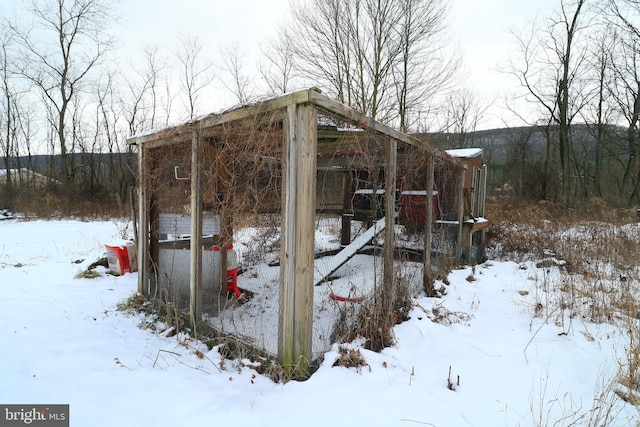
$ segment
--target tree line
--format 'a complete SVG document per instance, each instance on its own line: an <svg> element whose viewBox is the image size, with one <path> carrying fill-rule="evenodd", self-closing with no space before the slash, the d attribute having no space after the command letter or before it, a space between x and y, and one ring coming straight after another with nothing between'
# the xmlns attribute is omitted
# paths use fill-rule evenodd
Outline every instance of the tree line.
<svg viewBox="0 0 640 427"><path fill-rule="evenodd" d="M640 165L637 158L638 144L638 122L640 110L640 79L638 57L640 50L640 2L636 0L561 0L554 14L544 19L532 22L529 27L512 35L516 45L510 65L502 71L517 77L521 90L507 100L507 106L518 114L517 105L524 103L533 107L533 114L523 118L523 123L534 126L545 134L546 152L536 157L531 156L531 135L520 133L511 146L512 160L522 167L514 174L528 177L537 176L538 197L558 201L569 206L575 206L596 196L616 205L637 205L640 201Z"/></svg>
<svg viewBox="0 0 640 427"><path fill-rule="evenodd" d="M528 148L528 141L520 136L509 147L513 160L535 170L540 183L537 196L573 205L593 196L632 205L640 200L640 163L637 158L640 111L640 79L636 62L640 46L640 0L558 0L554 14L510 33L516 43L511 62L501 70L519 82L519 90L500 100L484 101L464 81L463 60L453 47L449 23L451 0L302 0L292 5L290 19L279 28L275 37L261 44L262 55L251 65L243 47L234 42L212 53L196 33L179 36L173 46L160 47L152 42L135 55L132 61L117 60L120 49L112 31L117 12L110 0L33 0L2 18L0 33L0 141L4 166L0 203L9 207L30 191L48 191L72 201L80 197L109 196L124 204L135 177L135 149L126 145L127 136L189 120L209 111L204 110L211 85L223 86L239 106L304 87L316 86L331 97L406 133L450 132L452 148L474 144L474 136L490 102L502 104L520 118L521 123L545 130L547 151L541 155ZM38 171L49 178L45 184L35 175L19 171L35 169L29 160L36 154L47 154L50 158L47 169ZM588 124L594 144L586 144L582 134L571 132L574 123ZM626 128L624 135L611 130Z"/></svg>

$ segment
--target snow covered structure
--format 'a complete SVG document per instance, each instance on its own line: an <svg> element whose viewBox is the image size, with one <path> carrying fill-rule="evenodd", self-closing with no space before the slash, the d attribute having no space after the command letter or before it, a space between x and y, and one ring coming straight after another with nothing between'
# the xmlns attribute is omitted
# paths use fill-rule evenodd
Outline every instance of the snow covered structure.
<svg viewBox="0 0 640 427"><path fill-rule="evenodd" d="M485 207L487 168L483 161L481 148L471 148L469 149L454 149L445 151L451 156L459 160L465 164L463 194L464 208L462 226L460 233L460 245L462 258L468 263L476 263L484 257L484 249L486 229L489 223L485 216Z"/></svg>
<svg viewBox="0 0 640 427"><path fill-rule="evenodd" d="M276 247L277 259L273 263L279 270L275 284L278 288L277 357L283 365L305 371L312 360L314 286L321 283L376 235L383 241L381 279L383 294L393 295L397 223L408 219L399 215L401 194L436 193L438 198L425 197L422 202L423 239L422 258L425 287L432 276L432 257L441 255L445 246L445 257L460 259L464 251L462 247L466 164L435 148L397 131L323 95L314 87L222 113L209 115L180 125L131 137L128 142L138 148L139 189L138 248L139 292L187 308L195 326L225 309L229 303L224 294L227 272L219 266L227 264L227 247L233 243L234 233L241 227L273 231L274 240L258 233L251 244L264 250L252 258L244 253L244 263L262 261L269 248ZM319 263L314 235L319 214L339 217L341 250ZM368 230L352 240L352 221L361 221ZM433 226L438 220L446 221L446 231L437 239ZM245 265L252 279L260 280L260 273Z"/></svg>

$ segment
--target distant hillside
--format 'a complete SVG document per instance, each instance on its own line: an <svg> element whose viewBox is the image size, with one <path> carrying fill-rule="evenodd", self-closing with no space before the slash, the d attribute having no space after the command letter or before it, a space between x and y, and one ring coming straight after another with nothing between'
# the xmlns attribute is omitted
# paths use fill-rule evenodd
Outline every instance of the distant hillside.
<svg viewBox="0 0 640 427"><path fill-rule="evenodd" d="M477 147L484 149L484 161L490 165L505 165L516 151L526 146L529 157L536 160L544 158L547 146L547 140L544 129L536 126L527 127L502 128L479 131L463 135L451 133L418 134L416 137L427 140L434 145L444 149ZM572 131L573 145L576 154L583 156L592 156L595 146L595 131L592 126L580 124L571 126ZM615 156L624 156L627 152L625 139L626 129L619 126L608 126L607 139L608 154ZM557 132L557 127L550 127L552 141L555 141L553 133Z"/></svg>
<svg viewBox="0 0 640 427"><path fill-rule="evenodd" d="M21 156L17 158L11 158L9 162L9 168L27 168L35 172L45 175L54 175L59 173L61 169L61 155L33 155L31 156ZM96 164L94 163L106 164L113 160L114 163L123 162L135 165L136 154L126 153L109 153L89 154L76 153L74 159L74 163L81 168L89 164ZM0 169L6 169L6 163L3 157L0 160Z"/></svg>
<svg viewBox="0 0 640 427"><path fill-rule="evenodd" d="M489 167L489 185L499 186L512 181L513 165L530 165L542 162L546 158L547 146L547 136L543 128L534 126L524 127L489 129L466 134L444 133L426 133L413 135L419 139L428 141L432 144L444 149L465 148L482 148L484 161ZM588 125L581 124L572 126L572 136L575 158L583 167L590 168L595 160L595 129ZM607 126L606 131L606 150L603 150L603 164L611 165L615 168L625 163L628 156L625 128L617 126ZM55 178L60 170L60 155L34 155L29 158L25 156L11 160L10 168L28 168L43 175ZM97 164L106 165L112 162L115 164L128 163L134 170L136 166L136 155L132 153L112 154L75 155L75 163L81 173L86 173L86 169ZM551 153L555 157L557 153L557 127L550 127L549 138L553 145ZM4 159L0 157L0 168L5 169Z"/></svg>

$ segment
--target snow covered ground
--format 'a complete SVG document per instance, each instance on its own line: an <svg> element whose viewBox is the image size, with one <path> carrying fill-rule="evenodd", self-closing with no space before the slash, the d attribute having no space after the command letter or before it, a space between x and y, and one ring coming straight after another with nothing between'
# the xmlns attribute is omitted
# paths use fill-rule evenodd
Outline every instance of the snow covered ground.
<svg viewBox="0 0 640 427"><path fill-rule="evenodd" d="M615 378L626 342L625 331L607 324L593 324L577 318L554 320L544 316L534 317L538 280L560 280L555 267L538 268L532 263L488 262L475 268L455 269L449 276L444 298L416 297L410 320L395 327L396 345L377 354L360 348L367 365L359 368L332 367L341 352L337 345L324 354L324 362L308 381L277 384L249 367L250 361L222 360L216 348L211 350L183 335L168 337L138 327L144 318L119 312L115 306L136 292L137 274L118 277L106 274L94 279L78 279L74 276L104 254L104 244L127 236L128 226L112 220L101 222L0 220L0 404L69 404L71 426L178 426L185 425L279 426L479 426L586 425L628 426L638 423L637 409L617 398L607 386ZM614 417L604 421L603 410L610 408Z"/></svg>

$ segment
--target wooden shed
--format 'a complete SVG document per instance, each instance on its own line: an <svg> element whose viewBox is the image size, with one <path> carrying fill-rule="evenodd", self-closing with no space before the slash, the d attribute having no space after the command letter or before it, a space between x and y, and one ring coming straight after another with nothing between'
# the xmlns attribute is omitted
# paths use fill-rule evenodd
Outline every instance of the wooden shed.
<svg viewBox="0 0 640 427"><path fill-rule="evenodd" d="M246 212L278 215L279 239L279 310L277 358L284 367L305 372L312 360L311 340L314 285L319 283L338 265L354 253L366 238L372 239L366 233L352 241L348 229L350 220L358 210L357 194L373 196L374 202L366 207L374 234L383 234L382 298L393 298L394 226L398 215L400 191L433 191L439 176L436 170L440 164L451 184L444 193L450 194L449 200L438 199L439 205L435 211L430 197L423 202L425 224L435 224L434 215L446 206L451 221L464 222L463 183L467 166L439 150L393 129L325 96L316 89L311 88L222 113L209 115L181 125L130 137L129 143L138 147L139 199L138 237L139 292L155 298L176 298L186 305L194 326L203 321L203 308L214 302L223 291L227 270L219 267L227 264L234 226ZM326 271L320 272L315 260L314 233L317 212L328 212L342 217L343 250L326 263ZM432 226L424 227L424 281L431 280ZM456 234L456 253L461 254L461 228ZM181 284L173 288L163 288L165 282ZM181 268L169 268L179 257ZM222 250L211 251L213 245Z"/></svg>

